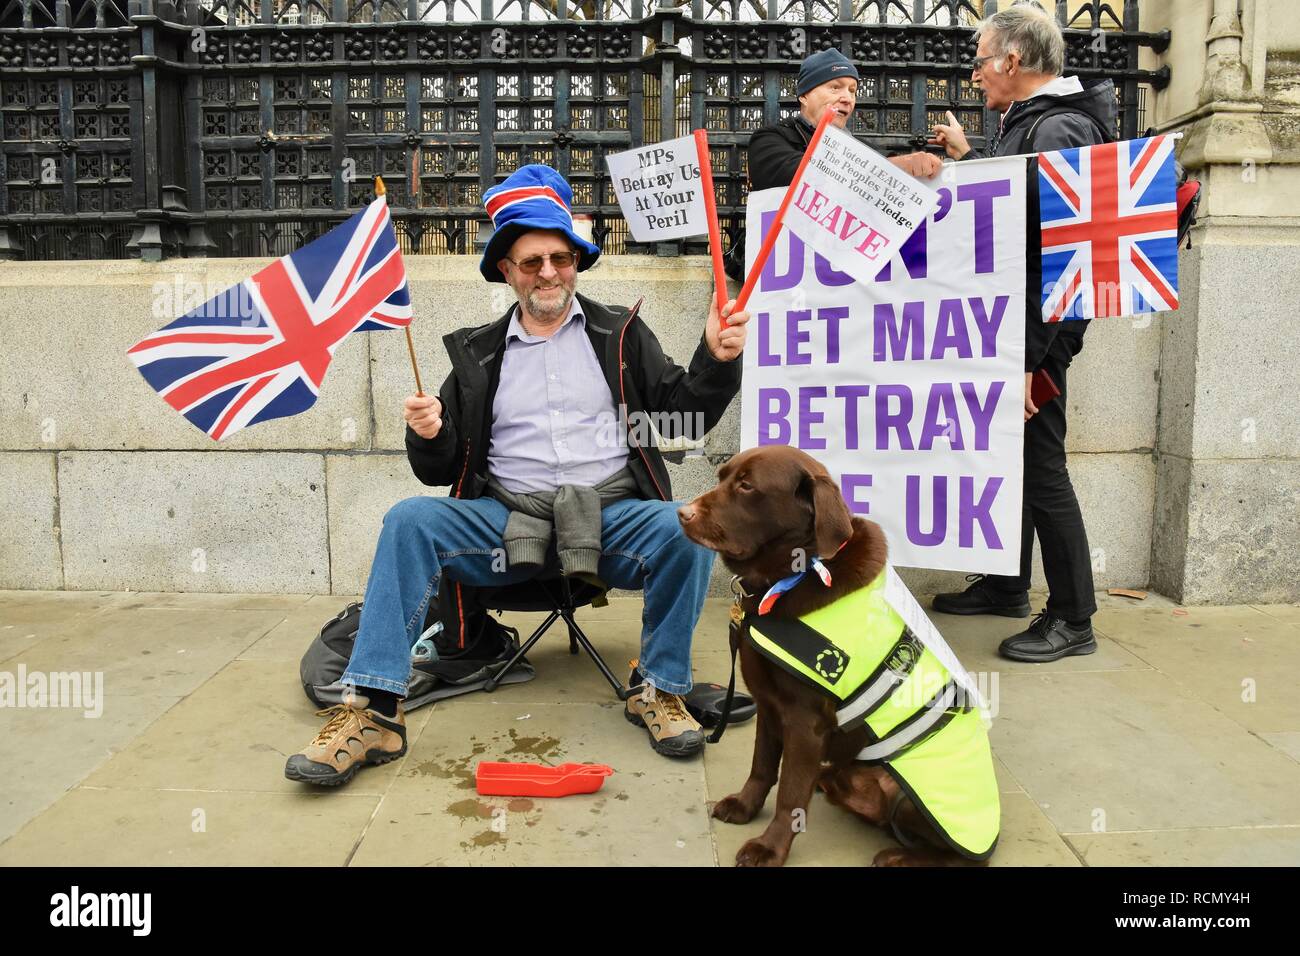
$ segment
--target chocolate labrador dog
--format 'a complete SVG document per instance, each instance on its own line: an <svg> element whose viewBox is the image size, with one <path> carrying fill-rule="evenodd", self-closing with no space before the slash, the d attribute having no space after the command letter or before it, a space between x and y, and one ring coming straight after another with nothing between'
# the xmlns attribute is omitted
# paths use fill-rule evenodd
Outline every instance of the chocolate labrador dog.
<svg viewBox="0 0 1300 956"><path fill-rule="evenodd" d="M757 705L757 733L750 775L740 790L716 803L711 814L725 823L748 823L759 812L779 777L775 815L763 834L741 846L735 861L740 866L781 866L785 861L815 787L821 787L831 802L907 839L908 845L884 850L875 856L874 865L962 865L973 862L955 851L884 766L856 762L859 752L873 740L864 726L837 733L836 701L758 652L748 625L732 629L732 642L738 642L744 680ZM829 588L813 573L780 596L768 616L797 619L873 582L886 565L887 549L883 532L871 521L851 515L833 479L819 461L789 446L767 446L739 453L719 469L719 485L678 510L681 527L691 540L720 554L726 566L739 577L742 611L754 616L761 598L775 582L791 576L792 555L820 555L833 580Z"/></svg>

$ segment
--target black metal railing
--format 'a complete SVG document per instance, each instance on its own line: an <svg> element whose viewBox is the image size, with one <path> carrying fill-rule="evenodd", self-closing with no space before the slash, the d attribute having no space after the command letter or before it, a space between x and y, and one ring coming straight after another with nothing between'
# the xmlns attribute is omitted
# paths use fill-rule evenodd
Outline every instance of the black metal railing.
<svg viewBox="0 0 1300 956"><path fill-rule="evenodd" d="M372 197L374 175L383 175L404 249L427 254L472 252L485 222L481 192L526 162L551 163L573 183L575 212L593 217L596 240L613 253L634 250L606 177L604 155L704 128L709 131L719 214L730 237L741 221L746 190L746 145L753 130L798 109L793 87L800 60L815 49L836 46L857 62L862 78L852 131L884 151L918 146L933 122L951 108L979 145L989 122L970 77L974 22L996 8L993 0L508 0L11 0L0 14L0 258L48 259L283 254L322 233ZM1053 9L1066 31L1069 73L1113 78L1119 99L1121 137L1139 133L1143 92L1166 85L1169 73L1138 68L1141 47L1163 51L1170 37L1140 31L1137 0L1092 0L1067 19L1064 0Z"/></svg>

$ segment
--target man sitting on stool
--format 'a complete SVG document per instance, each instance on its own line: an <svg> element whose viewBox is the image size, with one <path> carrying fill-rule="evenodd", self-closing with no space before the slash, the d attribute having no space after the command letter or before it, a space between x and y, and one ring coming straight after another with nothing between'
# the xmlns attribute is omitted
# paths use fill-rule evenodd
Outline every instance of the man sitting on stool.
<svg viewBox="0 0 1300 956"><path fill-rule="evenodd" d="M396 504L385 517L371 570L355 646L342 680L358 693L337 707L315 740L285 765L288 778L328 786L346 782L362 766L396 759L407 750L401 699L407 691L410 653L444 575L471 587L508 585L533 577L550 546L536 537L505 540L515 512L503 502L554 501L557 548L576 574L593 574L610 587L643 590L645 606L639 661L628 682L647 691L626 701L627 719L646 728L657 753L686 757L703 749L703 733L680 699L692 686L690 647L710 579L713 554L682 535L664 461L655 446L639 444L640 421L681 422L687 438L698 439L716 424L739 388L748 314L710 306L708 323L687 370L669 360L643 319L576 294L576 274L594 264L601 251L572 230L570 185L550 167L530 164L484 194L495 229L479 268L487 281L510 283L518 302L492 324L457 330L445 338L453 369L437 397L413 396L405 399L406 447L413 473L426 485L451 486L451 497L417 496ZM566 546L561 539L560 495L574 499L579 528ZM501 562L502 552L525 556L522 563Z"/></svg>

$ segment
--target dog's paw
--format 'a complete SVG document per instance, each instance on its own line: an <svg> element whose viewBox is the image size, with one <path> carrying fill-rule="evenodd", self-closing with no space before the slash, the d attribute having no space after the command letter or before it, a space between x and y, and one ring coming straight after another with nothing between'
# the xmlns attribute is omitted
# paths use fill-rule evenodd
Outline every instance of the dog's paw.
<svg viewBox="0 0 1300 956"><path fill-rule="evenodd" d="M922 859L920 854L903 847L892 847L880 851L874 858L872 865L876 867L899 867L922 866L927 865L928 861Z"/></svg>
<svg viewBox="0 0 1300 956"><path fill-rule="evenodd" d="M758 808L749 806L743 802L737 794L733 794L724 798L716 803L712 811L712 816L723 822L733 824L742 824L750 822L756 814Z"/></svg>
<svg viewBox="0 0 1300 956"><path fill-rule="evenodd" d="M786 854L775 850L759 839L753 839L746 842L739 850L736 857L736 866L741 867L780 867L785 863Z"/></svg>

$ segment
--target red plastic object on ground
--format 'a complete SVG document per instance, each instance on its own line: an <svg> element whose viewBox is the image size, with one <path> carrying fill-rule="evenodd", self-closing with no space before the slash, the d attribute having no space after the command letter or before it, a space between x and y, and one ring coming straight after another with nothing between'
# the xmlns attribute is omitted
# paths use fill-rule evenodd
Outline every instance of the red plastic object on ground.
<svg viewBox="0 0 1300 956"><path fill-rule="evenodd" d="M613 769L607 765L570 763L552 767L536 764L481 761L476 768L476 788L479 795L543 797L555 797L594 792L600 789L605 778L613 774Z"/></svg>

